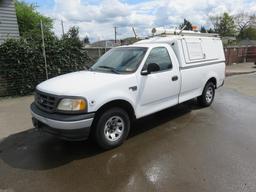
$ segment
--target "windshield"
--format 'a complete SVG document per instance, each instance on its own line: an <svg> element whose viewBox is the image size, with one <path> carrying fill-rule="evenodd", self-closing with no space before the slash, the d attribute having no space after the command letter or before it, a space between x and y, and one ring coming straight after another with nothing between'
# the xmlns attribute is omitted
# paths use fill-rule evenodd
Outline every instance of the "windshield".
<svg viewBox="0 0 256 192"><path fill-rule="evenodd" d="M118 48L114 48L109 51L102 56L90 69L90 70L94 71L98 71L116 73L130 73L136 71L145 54L147 50L147 48L137 47L120 47Z"/></svg>

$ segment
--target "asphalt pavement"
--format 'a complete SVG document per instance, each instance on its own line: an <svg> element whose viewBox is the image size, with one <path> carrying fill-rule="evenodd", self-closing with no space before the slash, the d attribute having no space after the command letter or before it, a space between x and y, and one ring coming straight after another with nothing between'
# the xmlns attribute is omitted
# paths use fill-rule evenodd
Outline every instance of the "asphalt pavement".
<svg viewBox="0 0 256 192"><path fill-rule="evenodd" d="M2 132L0 144L0 192L39 191L55 192L62 191L72 192L79 191L102 191L106 192L135 191L141 191L214 192L256 192L256 92L256 74L234 76L227 78L224 86L217 91L215 100L211 107L205 108L199 108L194 100L179 105L142 119L136 122L132 127L130 137L123 145L115 149L107 151L102 151L91 142L70 142L59 140L52 136L39 132L32 128L29 114L27 110L32 97L12 99L5 101L0 101L0 122L1 130L6 130L6 126L11 126L12 130Z"/></svg>

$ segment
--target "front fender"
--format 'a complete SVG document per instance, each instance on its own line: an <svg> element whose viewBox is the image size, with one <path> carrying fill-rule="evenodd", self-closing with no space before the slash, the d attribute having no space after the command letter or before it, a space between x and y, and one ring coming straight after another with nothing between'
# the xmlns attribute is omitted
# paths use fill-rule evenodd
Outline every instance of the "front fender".
<svg viewBox="0 0 256 192"><path fill-rule="evenodd" d="M111 91L113 92L108 92L97 96L95 99L91 99L88 104L89 110L87 110L91 112L95 112L99 109L104 105L110 102L117 100L123 100L131 104L134 110L135 108L135 103L136 95L130 91L130 94L129 92L117 91Z"/></svg>

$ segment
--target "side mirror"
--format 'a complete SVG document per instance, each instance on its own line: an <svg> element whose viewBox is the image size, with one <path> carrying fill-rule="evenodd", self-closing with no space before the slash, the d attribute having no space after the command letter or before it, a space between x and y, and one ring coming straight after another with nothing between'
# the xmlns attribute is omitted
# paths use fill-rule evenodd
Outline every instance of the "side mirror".
<svg viewBox="0 0 256 192"><path fill-rule="evenodd" d="M150 63L149 65L148 63L147 69L142 71L141 74L143 75L147 75L153 72L159 71L160 69L159 65L155 63Z"/></svg>

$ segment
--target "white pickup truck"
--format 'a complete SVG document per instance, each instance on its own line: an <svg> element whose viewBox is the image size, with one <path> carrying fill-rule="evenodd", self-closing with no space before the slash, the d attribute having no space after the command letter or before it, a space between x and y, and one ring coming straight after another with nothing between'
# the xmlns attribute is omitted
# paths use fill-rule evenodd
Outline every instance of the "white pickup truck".
<svg viewBox="0 0 256 192"><path fill-rule="evenodd" d="M199 105L206 107L212 104L215 94L215 89L224 84L225 74L225 58L223 50L222 41L218 37L189 32L184 32L178 35L174 34L170 35L167 34L140 41L132 45L113 48L105 54L87 71L74 72L56 77L43 82L36 87L35 94L35 100L31 105L31 110L34 126L42 130L62 138L70 140L80 140L87 139L89 135L93 137L100 147L107 149L115 147L121 144L127 138L130 128L132 120L137 119L197 97Z"/></svg>

